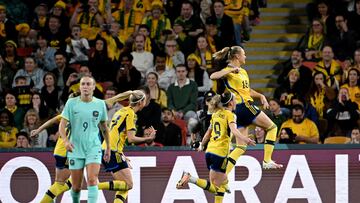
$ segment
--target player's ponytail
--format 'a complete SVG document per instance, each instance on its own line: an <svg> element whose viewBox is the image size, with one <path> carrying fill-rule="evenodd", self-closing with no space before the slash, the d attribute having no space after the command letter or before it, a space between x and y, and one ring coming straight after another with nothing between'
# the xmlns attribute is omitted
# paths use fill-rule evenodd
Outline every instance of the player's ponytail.
<svg viewBox="0 0 360 203"><path fill-rule="evenodd" d="M223 49L219 51L214 53L213 56L215 60L224 60L227 55L228 51L229 53L230 47L226 47L224 48Z"/></svg>
<svg viewBox="0 0 360 203"><path fill-rule="evenodd" d="M220 95L216 95L213 97L212 98L209 103L209 112L211 113L215 113L218 109L222 108L221 100L221 96Z"/></svg>
<svg viewBox="0 0 360 203"><path fill-rule="evenodd" d="M106 103L112 105L116 102L121 101L128 99L133 92L134 91L128 91L120 93L113 97L105 100Z"/></svg>
<svg viewBox="0 0 360 203"><path fill-rule="evenodd" d="M234 46L230 47L226 47L219 51L214 53L213 56L215 60L220 60L218 61L227 60L227 61L233 59L235 55L236 54L240 53L241 50L244 50L239 46Z"/></svg>

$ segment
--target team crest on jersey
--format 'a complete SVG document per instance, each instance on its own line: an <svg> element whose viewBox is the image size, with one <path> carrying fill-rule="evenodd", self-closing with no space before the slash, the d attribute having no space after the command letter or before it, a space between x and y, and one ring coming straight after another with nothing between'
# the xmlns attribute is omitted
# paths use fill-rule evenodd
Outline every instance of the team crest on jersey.
<svg viewBox="0 0 360 203"><path fill-rule="evenodd" d="M93 111L93 117L98 117L99 116L99 112L97 111Z"/></svg>
<svg viewBox="0 0 360 203"><path fill-rule="evenodd" d="M74 165L75 163L75 162L72 158L70 161L70 165Z"/></svg>

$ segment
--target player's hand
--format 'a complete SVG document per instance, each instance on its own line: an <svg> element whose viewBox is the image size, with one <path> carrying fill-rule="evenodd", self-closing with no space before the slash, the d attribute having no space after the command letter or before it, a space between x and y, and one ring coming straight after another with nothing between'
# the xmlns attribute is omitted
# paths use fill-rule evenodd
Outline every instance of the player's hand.
<svg viewBox="0 0 360 203"><path fill-rule="evenodd" d="M197 149L198 152L200 152L204 150L204 147L201 141L199 144L199 147Z"/></svg>
<svg viewBox="0 0 360 203"><path fill-rule="evenodd" d="M34 137L38 135L39 134L38 129L34 129L36 130L32 130L30 134L30 137Z"/></svg>
<svg viewBox="0 0 360 203"><path fill-rule="evenodd" d="M269 104L265 96L263 94L260 98L262 104L264 109L265 109L265 110L270 108Z"/></svg>
<svg viewBox="0 0 360 203"><path fill-rule="evenodd" d="M107 147L104 154L103 158L106 163L108 163L110 160L111 152L110 148Z"/></svg>
<svg viewBox="0 0 360 203"><path fill-rule="evenodd" d="M238 67L233 67L231 70L232 73L239 73L240 72L240 68Z"/></svg>
<svg viewBox="0 0 360 203"><path fill-rule="evenodd" d="M256 146L256 143L253 139L247 138L246 142L248 146Z"/></svg>
<svg viewBox="0 0 360 203"><path fill-rule="evenodd" d="M66 140L65 143L65 147L67 151L72 152L73 152L74 146L69 140Z"/></svg>

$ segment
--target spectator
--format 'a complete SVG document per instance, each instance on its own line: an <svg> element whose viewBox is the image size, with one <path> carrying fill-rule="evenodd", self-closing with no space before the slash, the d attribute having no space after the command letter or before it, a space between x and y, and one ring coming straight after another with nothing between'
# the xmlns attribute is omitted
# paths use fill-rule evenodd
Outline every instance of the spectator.
<svg viewBox="0 0 360 203"><path fill-rule="evenodd" d="M320 60L321 56L321 51L323 48L324 44L326 41L326 33L325 28L323 22L319 19L313 19L312 21L312 25L308 32L301 38L297 46L301 51L305 52L305 56L307 61L316 61Z"/></svg>
<svg viewBox="0 0 360 203"><path fill-rule="evenodd" d="M40 68L46 71L52 71L55 69L56 69L55 57L56 49L52 47L49 46L45 37L41 32L38 36L37 43L38 47L33 54L36 61L36 62Z"/></svg>
<svg viewBox="0 0 360 203"><path fill-rule="evenodd" d="M26 132L29 135L32 130L37 129L40 125L40 121L38 113L33 109L29 109L26 113L24 117L24 125L23 123L24 128L20 131ZM47 147L47 144L48 134L46 130L42 130L37 136L31 138L31 139L30 143L32 147L38 148L42 148Z"/></svg>
<svg viewBox="0 0 360 203"><path fill-rule="evenodd" d="M113 82L115 78L114 76L116 72L115 71L110 59L108 55L107 43L105 39L100 37L101 38L96 39L95 44L95 48L94 52L90 55L89 63L89 67L96 81L100 82L104 82L111 86L113 85Z"/></svg>
<svg viewBox="0 0 360 203"><path fill-rule="evenodd" d="M177 20L181 20L184 24L184 32L191 37L195 38L197 36L201 33L204 32L204 26L200 18L194 13L193 9L193 5L188 1L183 1L181 6L181 10L180 14L175 21Z"/></svg>
<svg viewBox="0 0 360 203"><path fill-rule="evenodd" d="M28 134L25 132L18 132L16 135L16 146L14 147L19 148L31 148L30 141Z"/></svg>
<svg viewBox="0 0 360 203"><path fill-rule="evenodd" d="M44 84L43 83L43 78L45 73L42 69L38 68L34 58L30 57L27 57L25 60L25 64L24 69L22 69L18 70L14 77L16 79L19 76L24 76L26 79L26 85L30 85L31 86L33 90L37 90L40 91ZM13 82L13 87L15 87L15 80Z"/></svg>
<svg viewBox="0 0 360 203"><path fill-rule="evenodd" d="M205 93L206 92L210 90L212 86L212 82L209 77L208 73L203 69L206 67L202 67L200 66L201 60L198 56L194 54L190 54L187 58L188 76L190 80L195 81L198 87L198 97L203 97Z"/></svg>
<svg viewBox="0 0 360 203"><path fill-rule="evenodd" d="M155 139L155 141L162 143L165 146L181 146L182 142L182 136L180 127L173 123L174 119L174 115L172 111L166 108L162 110L162 123L157 131L157 135Z"/></svg>
<svg viewBox="0 0 360 203"><path fill-rule="evenodd" d="M16 41L17 33L16 28L15 30L15 25L12 21L7 18L7 9L5 4L1 3L0 4L0 34L0 47L2 47L5 41L8 40Z"/></svg>
<svg viewBox="0 0 360 203"><path fill-rule="evenodd" d="M66 40L67 44L66 49L67 54L70 59L70 64L80 64L88 61L88 55L90 48L87 40L86 39L81 37L80 35L81 31L81 27L78 25L73 25L71 29L71 38Z"/></svg>
<svg viewBox="0 0 360 203"><path fill-rule="evenodd" d="M301 86L299 81L300 77L300 72L296 69L292 69L288 74L288 78L285 82L275 89L274 96L274 98L278 99L283 107L288 107L291 105L291 101L292 97L299 95L303 96L305 93Z"/></svg>
<svg viewBox="0 0 360 203"><path fill-rule="evenodd" d="M17 106L17 100L15 96L16 94L12 92L9 92L5 93L5 109L9 110L13 115L15 126L18 130L21 130L23 125L24 117L24 116L26 112L22 107Z"/></svg>
<svg viewBox="0 0 360 203"><path fill-rule="evenodd" d="M146 84L150 91L150 96L156 103L160 105L161 108L166 108L167 106L167 98L166 91L160 88L158 82L158 74L155 72L148 72L146 78Z"/></svg>
<svg viewBox="0 0 360 203"><path fill-rule="evenodd" d="M225 5L224 1L220 0L214 0L212 5L213 7L213 15L208 18L207 21L211 21L216 22L217 30L218 30L217 35L220 39L225 39L221 47L217 47L217 50L220 50L225 47L229 47L232 46L235 42L234 29L234 25L233 20L231 17L224 13L224 9Z"/></svg>
<svg viewBox="0 0 360 203"><path fill-rule="evenodd" d="M335 58L339 59L340 61L344 61L347 57L351 57L353 54L356 48L356 41L357 37L355 32L354 31L349 29L347 23L347 18L342 14L337 14L335 18L335 22L337 30L332 33L329 33L329 40L331 47L332 47L335 54Z"/></svg>
<svg viewBox="0 0 360 203"><path fill-rule="evenodd" d="M174 111L176 118L180 119L184 119L187 123L189 132L193 132L192 131L194 127L197 122L196 108L197 102L196 103L198 93L197 86L195 82L190 80L187 76L188 72L187 68L184 64L180 64L175 67L177 79L174 83L170 85L167 91L168 103L168 108Z"/></svg>
<svg viewBox="0 0 360 203"><path fill-rule="evenodd" d="M324 0L320 0L317 4L317 13L316 17L321 19L326 28L326 33L332 33L336 31L335 22L335 18L332 13L332 10L330 6L328 1Z"/></svg>
<svg viewBox="0 0 360 203"><path fill-rule="evenodd" d="M175 68L176 66L180 64L184 64L185 62L184 54L180 51L177 48L177 44L176 40L172 37L169 37L165 42L165 51L167 55L166 58L166 68L167 70Z"/></svg>
<svg viewBox="0 0 360 203"><path fill-rule="evenodd" d="M153 66L154 57L152 53L144 50L146 38L145 36L141 34L137 34L135 37L135 49L131 54L133 57L132 64L141 74L142 78L145 78L146 76L146 72L148 72Z"/></svg>
<svg viewBox="0 0 360 203"><path fill-rule="evenodd" d="M153 69L154 72L156 72L159 78L158 81L159 87L165 90L167 90L171 83L174 83L176 78L175 71L175 69L174 68L170 69L166 69L166 57L165 53L159 53L159 54L155 56L155 65Z"/></svg>
<svg viewBox="0 0 360 203"><path fill-rule="evenodd" d="M143 143L136 146L147 147L163 147L164 145L158 142L155 142L153 139L150 143L146 142ZM149 129L145 129L144 132L144 137L148 137L150 136L149 131Z"/></svg>
<svg viewBox="0 0 360 203"><path fill-rule="evenodd" d="M138 127L137 130L137 135L141 135L145 134L144 130L152 126L157 130L160 125L161 121L161 109L160 105L156 103L154 99L151 98L150 94L150 90L147 86L143 86L138 89L144 92L146 96L146 101L144 108L136 113L138 118L136 123Z"/></svg>
<svg viewBox="0 0 360 203"><path fill-rule="evenodd" d="M333 103L328 110L326 117L328 121L329 125L329 132L328 136L349 136L353 128L357 126L357 120L359 119L359 115L357 111L358 107L356 103L351 101L350 98L349 93L347 88L340 88L337 99Z"/></svg>
<svg viewBox="0 0 360 203"><path fill-rule="evenodd" d="M299 105L294 105L292 111L292 118L289 119L283 123L281 127L279 132L282 132L282 129L287 128L291 129L291 130L295 135L296 133L295 141L296 141L300 144L317 144L319 141L319 133L318 128L317 128L315 123L309 119L304 117L304 110L303 106Z"/></svg>
<svg viewBox="0 0 360 203"><path fill-rule="evenodd" d="M116 103L111 104L108 102L106 102L108 118L110 123L111 119L115 113L123 107L119 102L114 102ZM119 93L117 88L111 86L105 90L104 100L105 100L109 99L113 97Z"/></svg>
<svg viewBox="0 0 360 203"><path fill-rule="evenodd" d="M6 66L12 71L14 71L14 74L20 69L22 68L24 64L24 60L22 58L18 56L16 51L17 47L17 45L14 41L10 40L7 40L5 43L5 51L3 57L5 62L5 66Z"/></svg>
<svg viewBox="0 0 360 203"><path fill-rule="evenodd" d="M13 78L15 74L15 71L11 70L10 67L6 66L4 61L1 55L0 56L0 92L5 92L10 90L12 86Z"/></svg>
<svg viewBox="0 0 360 203"><path fill-rule="evenodd" d="M266 133L264 129L258 126L256 126L254 130L255 134L255 140L257 144L264 144L265 142L265 137Z"/></svg>
<svg viewBox="0 0 360 203"><path fill-rule="evenodd" d="M178 49L186 56L187 56L195 51L194 40L184 32L184 28L185 24L182 20L177 19L174 23L173 26L173 31L178 45Z"/></svg>
<svg viewBox="0 0 360 203"><path fill-rule="evenodd" d="M351 141L347 144L360 144L360 129L357 127L356 127L352 129L351 134Z"/></svg>
<svg viewBox="0 0 360 203"><path fill-rule="evenodd" d="M315 123L317 127L318 125L319 127L319 117L315 108L305 100L303 96L298 96L300 95L293 97L291 101L292 106L296 105L300 105L303 106L304 112L304 117L309 119Z"/></svg>
<svg viewBox="0 0 360 203"><path fill-rule="evenodd" d="M98 41L100 37L104 39L105 39L106 43L103 42L103 50L107 49L107 54L111 61L118 60L119 60L120 53L123 51L128 51L126 50L122 50L124 46L124 39L128 39L126 38L121 38L120 35L120 25L116 22L112 22L109 27L107 27L108 25L105 26L100 34L101 35L97 37L96 42L100 43ZM99 49L98 47L99 50L100 46L98 43Z"/></svg>
<svg viewBox="0 0 360 203"><path fill-rule="evenodd" d="M101 28L104 24L104 20L101 13L99 11L98 4L98 0L88 0L87 4L85 3L80 3L76 9L75 10L70 20L70 27L71 27L77 24L80 25L81 29L81 36L85 37L92 45L91 41L95 40L97 35L101 30Z"/></svg>
<svg viewBox="0 0 360 203"><path fill-rule="evenodd" d="M66 35L64 36L68 36L69 32L70 25L69 27L70 20L68 15L67 14L66 7L66 3L62 0L57 0L53 7L50 11L49 15L51 16L55 16L59 18L61 23L60 30Z"/></svg>
<svg viewBox="0 0 360 203"><path fill-rule="evenodd" d="M48 20L47 17L48 12L48 8L47 4L43 3L40 3L35 9L35 16L31 24L31 28L37 30L35 31L39 31L45 28L46 22Z"/></svg>
<svg viewBox="0 0 360 203"><path fill-rule="evenodd" d="M51 112L51 109L48 108L47 105L39 92L35 92L32 94L31 101L31 106L30 108L34 109L37 114L39 115L39 119L40 123L42 123L48 120L50 117L51 116L55 115L55 111Z"/></svg>
<svg viewBox="0 0 360 203"><path fill-rule="evenodd" d="M343 69L343 73L342 80L345 81L348 79L348 71L352 68L354 68L360 71L360 49L357 49L354 53L354 60L353 60L350 58L346 59L344 63L345 65Z"/></svg>
<svg viewBox="0 0 360 203"><path fill-rule="evenodd" d="M350 101L357 103L359 109L360 107L360 73L358 69L352 68L348 71L348 77L344 84L340 87L348 89Z"/></svg>
<svg viewBox="0 0 360 203"><path fill-rule="evenodd" d="M326 78L326 83L331 86L336 85L337 88L341 82L342 74L342 70L340 64L335 61L334 58L334 53L332 47L328 46L324 46L324 47L322 51L322 60L318 62L316 66L313 70L313 72L318 71L319 71L325 74Z"/></svg>
<svg viewBox="0 0 360 203"><path fill-rule="evenodd" d="M334 88L330 87L326 82L326 77L324 73L320 72L315 72L311 84L309 91L307 94L308 100L312 106L316 109L319 118L323 118L327 110L332 102L336 97L336 93Z"/></svg>
<svg viewBox="0 0 360 203"><path fill-rule="evenodd" d="M160 35L162 31L167 29L167 30L171 29L171 25L170 21L163 13L163 4L161 0L154 0L151 4L151 15L147 16L144 16L142 23L143 24L147 25L148 28L150 28L150 38L155 40L156 41L160 39Z"/></svg>
<svg viewBox="0 0 360 203"><path fill-rule="evenodd" d="M277 125L275 126L281 126L283 122L284 122L288 119L290 112L286 112L290 110L286 109L287 111L280 107L280 101L274 98L273 98L269 100L269 108L270 112L268 114L269 118ZM278 130L280 129L279 127Z"/></svg>
<svg viewBox="0 0 360 203"><path fill-rule="evenodd" d="M291 128L282 128L281 132L279 134L279 138L278 142L281 144L295 144L296 142L295 140L297 135L292 132Z"/></svg>
<svg viewBox="0 0 360 203"><path fill-rule="evenodd" d="M16 134L18 133L18 129L14 126L14 122L13 115L9 110L5 109L1 109L0 112L0 148L11 148L15 146L16 142Z"/></svg>
<svg viewBox="0 0 360 203"><path fill-rule="evenodd" d="M209 46L209 44L206 37L203 35L199 35L197 39L197 44L196 49L194 54L201 59L199 64L202 69L206 70L212 68L212 51Z"/></svg>
<svg viewBox="0 0 360 203"><path fill-rule="evenodd" d="M150 38L150 28L145 24L141 24L138 29L138 34L141 34L145 36L146 37L144 50L148 52L150 52L156 55L160 52L160 48L156 41L154 39ZM160 40L161 36L159 39L156 40ZM163 31L160 32L160 33L161 34Z"/></svg>
<svg viewBox="0 0 360 203"><path fill-rule="evenodd" d="M26 109L30 108L32 92L31 86L26 84L27 81L25 76L19 76L15 78L15 86L12 90L16 95L18 102L18 106L23 108Z"/></svg>
<svg viewBox="0 0 360 203"><path fill-rule="evenodd" d="M306 90L310 87L312 75L312 71L308 68L303 65L302 66L303 59L304 61L303 54L300 50L296 49L292 52L290 61L287 61L283 63L281 63L277 69L283 70L281 71L283 72L279 75L277 80L278 84L281 84L285 82L288 76L288 74L292 69L296 69L299 71L300 75L299 82L301 87Z"/></svg>
<svg viewBox="0 0 360 203"><path fill-rule="evenodd" d="M358 22L360 22L360 0L355 0L354 7L354 11L350 12L349 14L348 23L349 29L354 30L359 38L360 34L360 27L358 26Z"/></svg>
<svg viewBox="0 0 360 203"><path fill-rule="evenodd" d="M49 46L54 48L59 51L65 51L66 47L65 38L66 40L67 34L63 29L62 31L61 27L62 27L60 18L56 16L50 16L49 19L48 23L43 32L45 37L47 40L49 44Z"/></svg>
<svg viewBox="0 0 360 203"><path fill-rule="evenodd" d="M55 53L55 58L56 68L51 72L56 76L57 80L57 85L60 89L62 92L65 87L65 86L69 86L71 84L66 84L70 75L75 72L75 70L71 68L68 67L66 63L66 57L64 53L59 51ZM66 101L68 99L66 98L62 101Z"/></svg>
<svg viewBox="0 0 360 203"><path fill-rule="evenodd" d="M58 86L57 85L57 79L54 73L49 72L44 75L43 80L44 85L42 89L41 90L41 96L44 100L44 101L51 112L57 112L60 105L59 99L60 97L60 90Z"/></svg>
<svg viewBox="0 0 360 203"><path fill-rule="evenodd" d="M206 21L205 27L206 31L204 35L206 36L206 39L208 43L208 46L212 53L214 53L218 50L220 50L225 47L223 43L227 44L228 40L223 40L223 38L219 37L218 34L220 32L217 27L217 22L215 19L209 18Z"/></svg>
<svg viewBox="0 0 360 203"><path fill-rule="evenodd" d="M129 90L133 90L137 89L140 85L141 79L141 74L132 64L132 62L133 58L131 54L127 52L123 52L120 56L120 65L117 69L117 73L116 77L115 84L114 86L118 88L120 93Z"/></svg>

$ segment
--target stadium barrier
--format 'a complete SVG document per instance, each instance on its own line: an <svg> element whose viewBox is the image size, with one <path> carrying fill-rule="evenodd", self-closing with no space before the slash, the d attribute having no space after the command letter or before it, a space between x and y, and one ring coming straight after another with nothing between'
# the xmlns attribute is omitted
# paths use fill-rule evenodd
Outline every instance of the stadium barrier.
<svg viewBox="0 0 360 203"><path fill-rule="evenodd" d="M232 194L225 194L224 202L228 203L239 202L320 202L334 202L338 203L357 202L360 197L360 145L278 145L273 157L278 162L284 164L284 170L264 171L261 167L261 162L263 155L262 145L250 149L238 160L236 170L229 173L229 186ZM192 175L204 178L208 177L208 172L204 158L204 154L184 148L173 147L160 149L148 148L126 148L126 155L131 159L134 188L129 192L128 203L167 203L176 201L201 203L214 201L212 195L191 184L188 189L177 190L175 186L183 171L189 171ZM13 150L0 150L0 202L6 203L19 202L38 202L51 184L54 179L54 161L51 150ZM99 191L99 202L112 202L114 195L114 191ZM56 202L71 202L71 195L67 192L58 198ZM99 181L111 180L111 175L101 170ZM83 200L87 198L86 183L81 194Z"/></svg>

